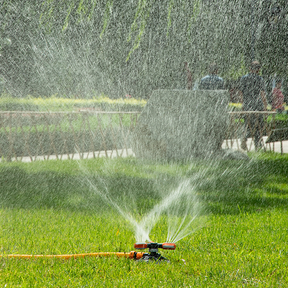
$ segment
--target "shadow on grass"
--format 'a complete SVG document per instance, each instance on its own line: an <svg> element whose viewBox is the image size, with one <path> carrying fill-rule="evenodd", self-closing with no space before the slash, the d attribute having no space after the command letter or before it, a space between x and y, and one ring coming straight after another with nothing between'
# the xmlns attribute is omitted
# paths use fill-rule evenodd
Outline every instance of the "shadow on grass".
<svg viewBox="0 0 288 288"><path fill-rule="evenodd" d="M237 214L241 212L253 212L268 209L281 208L286 209L288 202L288 156L280 158L278 156L268 155L263 159L255 159L247 163L222 161L213 173L211 181L204 182L199 187L204 201L208 204L210 211L214 214Z"/></svg>
<svg viewBox="0 0 288 288"><path fill-rule="evenodd" d="M0 165L0 207L5 208L39 209L44 208L64 209L96 212L114 208L99 196L99 191L117 203L128 203L127 207L135 207L135 211L140 214L145 213L155 205L161 197L159 191L168 191L177 186L183 177L178 175L172 175L163 171L159 172L156 167L154 173L150 166L146 170L152 170L151 177L143 177L140 173L132 175L124 171L107 173L100 175L91 174L88 178L80 174L75 175L52 171L27 172L19 166ZM207 211L216 214L237 214L241 212L256 212L263 209L288 208L288 157L274 157L273 155L262 159L256 159L249 162L224 161L208 166L200 180L197 180L197 193L206 205ZM187 166L184 174L184 178L193 178L194 173L198 172L206 165L202 163L192 169ZM127 171L131 171L131 165L137 165L132 161L121 160L122 167L127 167Z"/></svg>
<svg viewBox="0 0 288 288"><path fill-rule="evenodd" d="M29 173L23 169L16 167L0 167L0 207L5 208L38 209L44 208L65 209L87 211L100 211L109 209L112 206L98 194L98 190L116 203L120 203L131 199L137 197L137 205L140 211L150 209L156 202L159 198L153 187L153 182L149 179L137 178L129 176L114 174L107 176L92 176L88 179L82 175L75 176L52 171ZM94 185L89 185L88 180Z"/></svg>

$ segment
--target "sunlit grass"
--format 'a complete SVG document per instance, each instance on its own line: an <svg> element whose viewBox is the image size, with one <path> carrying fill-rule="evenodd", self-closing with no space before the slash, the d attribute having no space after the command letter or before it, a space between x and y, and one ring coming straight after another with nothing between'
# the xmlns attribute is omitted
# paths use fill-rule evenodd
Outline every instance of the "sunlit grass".
<svg viewBox="0 0 288 288"><path fill-rule="evenodd" d="M21 110L30 111L51 111L49 112L58 111L70 111L77 110L81 108L95 108L99 107L111 111L118 107L127 107L128 112L130 107L138 107L139 112L145 106L147 101L142 99L129 98L125 98L111 99L104 95L96 96L85 99L86 98L79 98L79 99L71 97L69 98L65 97L61 97L61 95L54 95L47 97L37 97L29 96L21 98L14 98L6 94L2 94L0 98L0 110L9 111Z"/></svg>
<svg viewBox="0 0 288 288"><path fill-rule="evenodd" d="M135 239L128 221L117 214L115 210L87 188L85 177L88 177L101 188L106 189L115 197L122 197L127 191L138 200L138 209L142 207L144 214L157 202L155 190L168 189L170 185L175 185L183 178L193 178L197 172L201 176L196 191L206 206L205 212L206 224L194 233L178 242L176 251L161 251L162 255L170 258L171 264L164 263L157 265L136 262L128 259L108 258L88 258L65 261L54 259L22 260L4 258L0 260L0 286L43 287L47 286L96 287L183 287L187 286L214 287L269 287L286 286L288 279L287 265L288 237L287 221L288 217L288 156L274 153L250 154L252 158L251 162L226 161L214 163L199 160L189 164L156 164L140 162L133 158L119 159L96 159L82 161L80 166L76 161L52 161L28 163L0 163L0 194L1 211L0 249L2 256L13 253L34 254L55 254L97 252L128 252L132 250ZM167 220L165 214L151 231L152 239L156 241L164 241L167 233ZM87 169L83 175L82 165Z"/></svg>

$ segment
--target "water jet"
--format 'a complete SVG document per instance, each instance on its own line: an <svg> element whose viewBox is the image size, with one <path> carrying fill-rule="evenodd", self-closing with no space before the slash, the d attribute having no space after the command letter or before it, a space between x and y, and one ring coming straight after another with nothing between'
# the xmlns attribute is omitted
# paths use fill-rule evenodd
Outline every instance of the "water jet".
<svg viewBox="0 0 288 288"><path fill-rule="evenodd" d="M227 90L199 90L195 91L187 90L154 90L149 100L138 119L136 126L133 132L133 137L131 145L136 157L156 161L188 161L196 157L206 158L223 152L221 147L224 140L228 122L228 107L229 95Z"/></svg>

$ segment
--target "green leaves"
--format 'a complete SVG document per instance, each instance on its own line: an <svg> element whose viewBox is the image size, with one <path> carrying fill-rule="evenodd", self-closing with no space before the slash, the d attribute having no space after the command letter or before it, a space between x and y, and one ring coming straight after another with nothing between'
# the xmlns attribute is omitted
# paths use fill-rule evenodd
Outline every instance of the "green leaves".
<svg viewBox="0 0 288 288"><path fill-rule="evenodd" d="M110 16L112 12L113 6L113 0L108 0L106 4L104 17L103 22L103 27L102 31L100 35L100 38L102 38L102 37L105 32L105 30L106 30L109 23Z"/></svg>
<svg viewBox="0 0 288 288"><path fill-rule="evenodd" d="M130 33L129 33L127 41L130 42L132 37L132 33L138 30L138 36L137 34L134 40L133 46L129 52L125 62L127 62L132 54L136 49L138 49L144 33L147 21L149 17L150 13L150 9L151 5L153 5L154 0L151 1L149 5L146 0L139 0L138 2L138 6L135 15L134 20L131 26ZM141 23L139 25L138 21L139 22Z"/></svg>

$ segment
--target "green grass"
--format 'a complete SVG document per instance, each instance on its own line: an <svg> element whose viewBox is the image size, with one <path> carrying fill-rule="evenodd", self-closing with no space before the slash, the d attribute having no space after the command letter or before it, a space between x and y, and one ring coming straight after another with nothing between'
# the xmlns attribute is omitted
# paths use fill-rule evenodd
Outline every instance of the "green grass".
<svg viewBox="0 0 288 288"><path fill-rule="evenodd" d="M121 98L117 99L111 99L104 95L96 95L87 99L83 98L79 99L68 98L64 96L57 95L38 97L28 96L21 98L15 98L10 95L3 93L0 98L0 111L55 111L73 111L85 108L94 108L98 110L109 111L141 111L146 104L146 101L144 100L132 98L125 99Z"/></svg>
<svg viewBox="0 0 288 288"><path fill-rule="evenodd" d="M89 129L93 130L101 128L101 129L114 128L119 128L120 126L129 127L134 124L135 120L131 119L131 115L127 114L117 114L111 115L103 114L98 117L94 114L90 114L87 118L80 114L61 114L63 115L58 115L54 118L44 117L32 121L30 117L29 118L20 116L15 123L5 122L6 126L2 126L0 129L0 133L11 132L20 134L24 132L25 133L34 133L45 132L49 129L50 132L59 131L65 132L69 132L73 129L76 132ZM66 119L71 116L71 119Z"/></svg>
<svg viewBox="0 0 288 288"><path fill-rule="evenodd" d="M1 221L0 238L0 250L3 256L11 253L36 254L62 254L71 253L132 251L135 239L128 222L120 216L87 185L87 179L96 185L101 191L106 189L111 197L117 201L123 201L135 209L131 213L140 217L159 201L159 191L167 191L176 187L183 178L196 179L194 182L198 195L205 205L205 213L201 217L207 220L204 226L189 236L179 241L175 251L163 251L162 254L170 259L171 263L151 264L141 263L126 259L110 258L89 258L69 260L45 259L22 260L2 258L0 262L0 287L255 287L288 287L288 230L287 226L288 212L288 156L271 153L265 154L251 154L252 160L248 162L226 161L212 163L201 161L185 164L164 164L142 163L132 158L120 159L97 159L81 161L80 165L75 161L54 161L27 163L0 163L0 217ZM166 225L167 219L164 214L151 233L152 238L159 242L166 240L167 229ZM86 168L85 174L81 166Z"/></svg>

